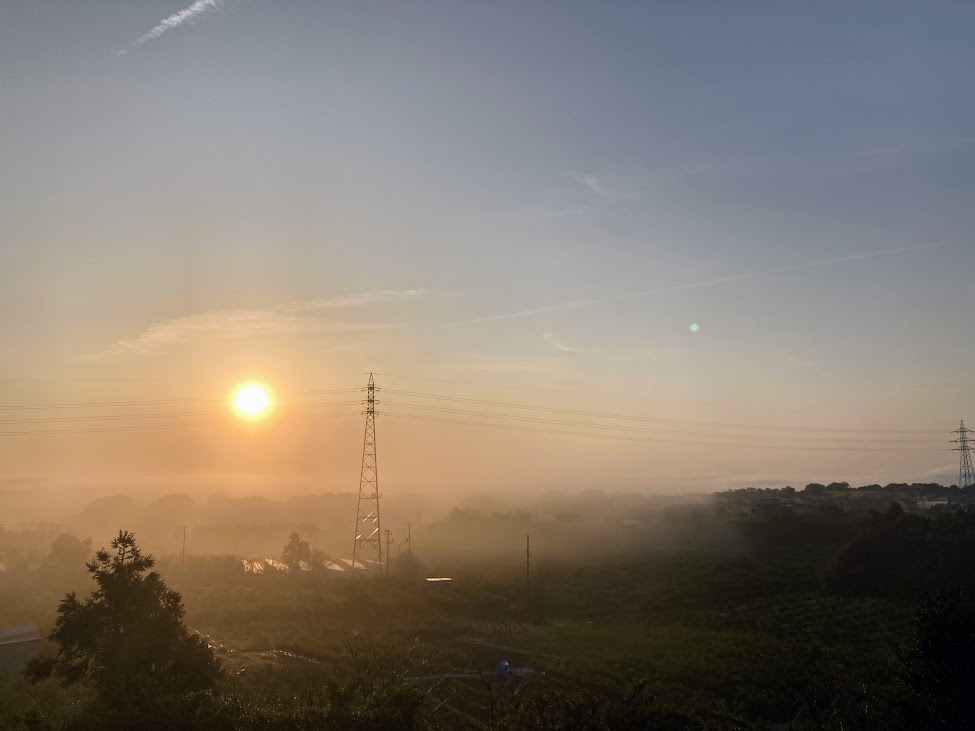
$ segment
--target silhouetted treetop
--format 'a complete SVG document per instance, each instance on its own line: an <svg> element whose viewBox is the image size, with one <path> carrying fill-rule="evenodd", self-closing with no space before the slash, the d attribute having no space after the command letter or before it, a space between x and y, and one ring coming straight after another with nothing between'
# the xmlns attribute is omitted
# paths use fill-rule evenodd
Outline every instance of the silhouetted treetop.
<svg viewBox="0 0 975 731"><path fill-rule="evenodd" d="M135 725L165 699L213 689L220 674L219 664L205 641L187 631L183 623L184 610L180 595L169 589L158 573L152 570L155 562L151 555L143 555L130 532L121 531L111 544L112 551L99 550L87 567L97 587L83 602L73 592L66 595L60 604L56 621L48 639L57 646L57 657L31 660L25 670L25 676L35 682L54 675L67 684L86 683L94 692L94 706L107 725Z"/></svg>

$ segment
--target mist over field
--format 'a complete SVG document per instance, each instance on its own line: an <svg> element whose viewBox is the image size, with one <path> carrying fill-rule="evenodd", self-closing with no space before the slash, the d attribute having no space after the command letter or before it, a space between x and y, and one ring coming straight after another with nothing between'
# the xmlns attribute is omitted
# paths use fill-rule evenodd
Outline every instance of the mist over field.
<svg viewBox="0 0 975 731"><path fill-rule="evenodd" d="M97 496L84 503L79 495L73 495L77 508L53 491L36 490L26 491L8 490L0 495L7 529L33 531L35 550L44 551L47 542L63 531L80 537L111 535L123 526L137 533L146 548L156 554L181 553L185 527L189 553L243 556L276 556L292 531L298 531L317 548L335 557L351 555L354 534L351 529L359 495L353 492L273 497L259 495L232 497L218 492L197 500L186 493L166 494L151 500L124 494ZM548 532L559 543L561 555L598 555L619 550L620 526L639 524L646 540L665 542L670 532L666 521L659 518L662 509L709 505L709 496L649 496L637 493L608 495L599 489L575 494L552 493L523 500L495 494L469 495L452 504L415 495L388 495L382 502L381 520L396 536L394 548L406 542L408 529L414 541L425 544L425 553L460 559L511 556L516 558L527 528ZM658 522L652 527L646 524L652 515ZM51 504L61 505L61 512L52 510ZM469 532L472 522L477 524L476 532Z"/></svg>
<svg viewBox="0 0 975 731"><path fill-rule="evenodd" d="M912 685L915 663L941 662L925 637L968 627L963 589L975 575L971 554L974 489L926 483L853 486L846 482L771 489L750 487L708 495L679 498L593 490L514 500L474 495L448 510L413 496L385 500L382 522L398 536L384 545L383 565L352 565L349 520L359 499L354 492L283 497L211 495L202 501L181 492L142 502L124 494L98 497L55 521L6 522L0 529L0 625L59 627L39 655L50 658L65 626L56 615L77 610L57 601L63 591L92 592L90 573L127 566L95 551L113 534L154 554L156 571L182 598L188 631L221 668L220 694L165 712L182 723L217 723L232 729L262 723L291 728L351 720L376 728L405 713L411 725L460 728L483 723L563 727L586 717L594 728L634 722L678 728L749 723L786 714L813 728L821 718L912 724L934 712L965 716L950 688L924 693ZM3 717L15 724L25 711L52 724L90 724L92 719L63 709L89 704L103 714L134 713L128 702L102 700L83 687L45 682L25 697L8 685ZM38 641L10 639L0 657L8 667L18 661L16 651ZM356 706L354 712L329 691L337 682ZM44 678L41 666L28 663L28 675ZM289 700L299 688L305 700Z"/></svg>

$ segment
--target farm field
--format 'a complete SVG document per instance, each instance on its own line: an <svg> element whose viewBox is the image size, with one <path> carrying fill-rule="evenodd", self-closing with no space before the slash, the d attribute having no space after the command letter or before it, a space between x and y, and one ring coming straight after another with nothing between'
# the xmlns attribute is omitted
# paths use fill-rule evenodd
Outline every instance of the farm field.
<svg viewBox="0 0 975 731"><path fill-rule="evenodd" d="M824 595L820 589L820 576L833 559L832 548L803 546L759 553L664 552L636 559L620 558L590 566L548 565L538 570L531 595L525 595L524 577L502 567L487 576L480 565L468 575L458 566L449 584L341 577L262 577L218 591L205 586L172 584L184 595L188 625L212 638L229 671L229 684L240 684L256 670L271 685L275 671L324 675L348 665L350 642L380 642L401 652L402 666L389 670L403 675L481 672L486 676L424 685L428 708L442 724L470 727L474 722L491 725L491 705L569 688L610 697L640 679L659 702L680 707L718 703L720 713L744 722L774 721L786 703L769 679L795 646L843 647L844 652L868 656L896 645L912 613L907 603ZM535 674L506 686L489 677L501 658L515 666L532 668Z"/></svg>

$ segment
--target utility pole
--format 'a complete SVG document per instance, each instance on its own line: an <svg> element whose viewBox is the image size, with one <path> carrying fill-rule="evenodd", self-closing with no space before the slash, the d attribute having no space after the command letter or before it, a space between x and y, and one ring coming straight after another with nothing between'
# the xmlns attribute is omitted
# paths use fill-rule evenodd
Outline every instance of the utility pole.
<svg viewBox="0 0 975 731"><path fill-rule="evenodd" d="M530 560L531 556L530 551L530 534L526 534L526 593L530 595Z"/></svg>
<svg viewBox="0 0 975 731"><path fill-rule="evenodd" d="M373 374L370 374L368 385L365 389L367 395L365 416L366 416L354 546L353 555L353 567L364 566L369 562L372 568L382 574L383 558L379 511L378 467L377 463L375 421L375 384Z"/></svg>
<svg viewBox="0 0 975 731"><path fill-rule="evenodd" d="M185 582L185 558L186 536L186 527L184 524L183 528L182 551L182 559L181 559L183 579Z"/></svg>
<svg viewBox="0 0 975 731"><path fill-rule="evenodd" d="M959 435L959 439L951 441L951 443L960 445L952 450L960 452L959 475L958 487L962 488L966 488L975 486L975 469L972 462L971 452L973 448L972 443L975 439L970 435L975 434L975 430L970 430L965 427L964 421L960 421L960 428L951 433Z"/></svg>
<svg viewBox="0 0 975 731"><path fill-rule="evenodd" d="M385 529L386 543L386 575L388 578L389 574L390 554L389 547L392 543L391 529Z"/></svg>
<svg viewBox="0 0 975 731"><path fill-rule="evenodd" d="M409 551L412 551L411 536L411 532L412 522L407 520L408 534L406 543Z"/></svg>

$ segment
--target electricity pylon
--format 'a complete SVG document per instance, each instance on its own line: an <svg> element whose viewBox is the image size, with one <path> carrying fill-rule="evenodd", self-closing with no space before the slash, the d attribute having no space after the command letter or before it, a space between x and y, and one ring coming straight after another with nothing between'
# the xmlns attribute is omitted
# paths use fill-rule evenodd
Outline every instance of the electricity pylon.
<svg viewBox="0 0 975 731"><path fill-rule="evenodd" d="M958 486L962 488L975 486L975 469L973 466L971 455L973 438L971 436L975 430L970 430L965 427L964 421L961 421L959 429L951 433L960 435L958 439L951 441L960 445L952 451L960 452L959 479Z"/></svg>
<svg viewBox="0 0 975 731"><path fill-rule="evenodd" d="M380 525L378 475L376 448L375 417L375 386L373 374L370 374L367 391L365 428L353 556L353 566L367 566L381 572L383 564L383 552Z"/></svg>

